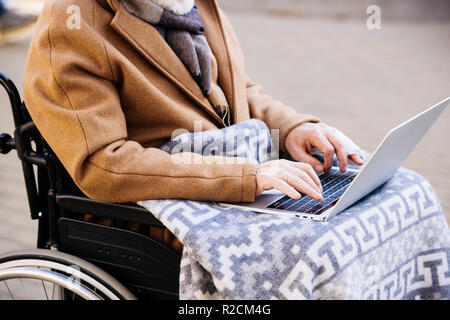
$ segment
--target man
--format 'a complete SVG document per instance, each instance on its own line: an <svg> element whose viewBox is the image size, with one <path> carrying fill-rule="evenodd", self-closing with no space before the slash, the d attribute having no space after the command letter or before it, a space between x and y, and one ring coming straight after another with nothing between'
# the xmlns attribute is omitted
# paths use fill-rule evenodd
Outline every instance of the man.
<svg viewBox="0 0 450 320"><path fill-rule="evenodd" d="M247 78L244 58L230 23L214 0L193 0L55 0L47 2L39 19L29 53L24 82L25 103L38 128L80 189L89 197L107 202L123 202L162 198L176 198L207 201L252 202L257 194L265 190L275 188L294 198L300 198L300 191L321 202L321 187L316 172L330 169L334 155L338 157L341 170L345 171L348 158L361 165L362 159L356 154L349 154L347 140L334 129L322 123L314 116L300 114L264 93L262 88ZM201 155L191 164L172 163L170 155L157 148L169 140L174 130L182 128L193 131L195 121L201 121L203 130L212 130L250 119L259 118L271 129L279 130L281 150L290 154L297 162L278 160L259 165L249 160L228 164L217 157L205 159ZM324 153L324 164L309 154L314 146Z"/></svg>
<svg viewBox="0 0 450 320"><path fill-rule="evenodd" d="M0 44L1 44L19 39L21 36L27 34L31 29L38 17L33 15L22 13L16 10L7 8L4 2L4 0L0 0Z"/></svg>

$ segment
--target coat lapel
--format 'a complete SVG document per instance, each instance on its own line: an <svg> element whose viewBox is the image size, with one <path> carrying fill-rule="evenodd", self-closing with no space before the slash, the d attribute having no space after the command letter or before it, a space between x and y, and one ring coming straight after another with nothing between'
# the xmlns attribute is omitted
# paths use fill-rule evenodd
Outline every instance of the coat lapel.
<svg viewBox="0 0 450 320"><path fill-rule="evenodd" d="M229 48L219 13L219 11L216 0L196 0L196 5L198 6L201 17L205 25L206 36L211 49L218 63L218 67L219 83L227 99L229 105L234 116L236 115L236 109L235 78L229 54ZM235 116L233 120L236 121Z"/></svg>
<svg viewBox="0 0 450 320"><path fill-rule="evenodd" d="M118 0L107 0L112 9L116 12L111 23L112 28L119 34L138 52L148 61L196 102L216 120L221 124L221 120L214 110L208 99L204 96L200 88L191 75L188 70L155 28L138 18L130 14Z"/></svg>

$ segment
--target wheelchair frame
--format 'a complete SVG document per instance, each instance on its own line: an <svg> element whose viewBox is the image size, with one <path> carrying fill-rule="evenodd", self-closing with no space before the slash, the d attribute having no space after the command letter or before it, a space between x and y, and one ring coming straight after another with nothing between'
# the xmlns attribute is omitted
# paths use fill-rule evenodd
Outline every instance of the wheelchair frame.
<svg viewBox="0 0 450 320"><path fill-rule="evenodd" d="M0 134L0 153L6 154L15 149L22 165L31 218L38 221L37 249L54 249L83 259L94 264L114 277L132 292L138 299L178 299L178 293L180 264L181 256L171 249L145 235L127 230L128 223L136 223L142 226L165 227L149 211L133 203L116 204L100 202L87 198L77 187L35 126L17 89L12 80L0 72L0 82L7 92L11 106L15 126L14 137L7 134ZM84 221L83 219L86 214L111 220L111 227Z"/></svg>

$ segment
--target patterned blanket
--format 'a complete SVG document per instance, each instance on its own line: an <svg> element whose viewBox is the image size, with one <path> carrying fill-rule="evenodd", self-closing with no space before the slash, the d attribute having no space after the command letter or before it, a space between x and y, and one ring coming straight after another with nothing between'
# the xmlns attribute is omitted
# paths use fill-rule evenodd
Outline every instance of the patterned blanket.
<svg viewBox="0 0 450 320"><path fill-rule="evenodd" d="M418 174L402 168L385 184L327 222L316 222L310 220L255 213L232 208L225 208L213 203L178 200L154 200L138 202L151 212L180 239L184 246L181 263L180 299L450 299L450 232L438 200L430 184ZM202 133L204 146L214 143L218 146L234 141L234 137L242 136L243 129L246 134L245 145L235 145L234 153L227 150L229 156L243 155L257 159L261 162L270 159L271 146L270 135L264 124L254 119L225 129ZM190 148L195 134L184 134L162 148L171 153L181 144Z"/></svg>

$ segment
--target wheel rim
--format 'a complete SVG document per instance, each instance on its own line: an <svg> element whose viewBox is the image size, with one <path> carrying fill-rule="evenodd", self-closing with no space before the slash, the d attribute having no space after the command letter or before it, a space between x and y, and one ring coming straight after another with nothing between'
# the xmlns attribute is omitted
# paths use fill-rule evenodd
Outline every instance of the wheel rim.
<svg viewBox="0 0 450 320"><path fill-rule="evenodd" d="M22 279L34 279L42 282L43 290L47 299L48 297L44 282L53 284L53 292L56 286L68 290L83 299L92 300L100 300L104 299L119 300L118 296L92 277L81 271L79 267L75 265L66 265L59 263L46 260L34 259L22 259L5 262L0 264L0 283L4 283L11 297L14 298L8 284L8 280L17 279L22 281ZM26 291L25 286L22 290Z"/></svg>
<svg viewBox="0 0 450 320"><path fill-rule="evenodd" d="M76 294L82 298L86 300L102 300L100 296L99 296L83 285L64 276L58 273L46 270L42 270L38 268L9 268L11 269L0 270L0 281L4 281L14 279L33 279L48 282L61 287L70 291ZM47 291L44 284L44 292L48 300ZM8 286L7 288L12 298L14 298Z"/></svg>

